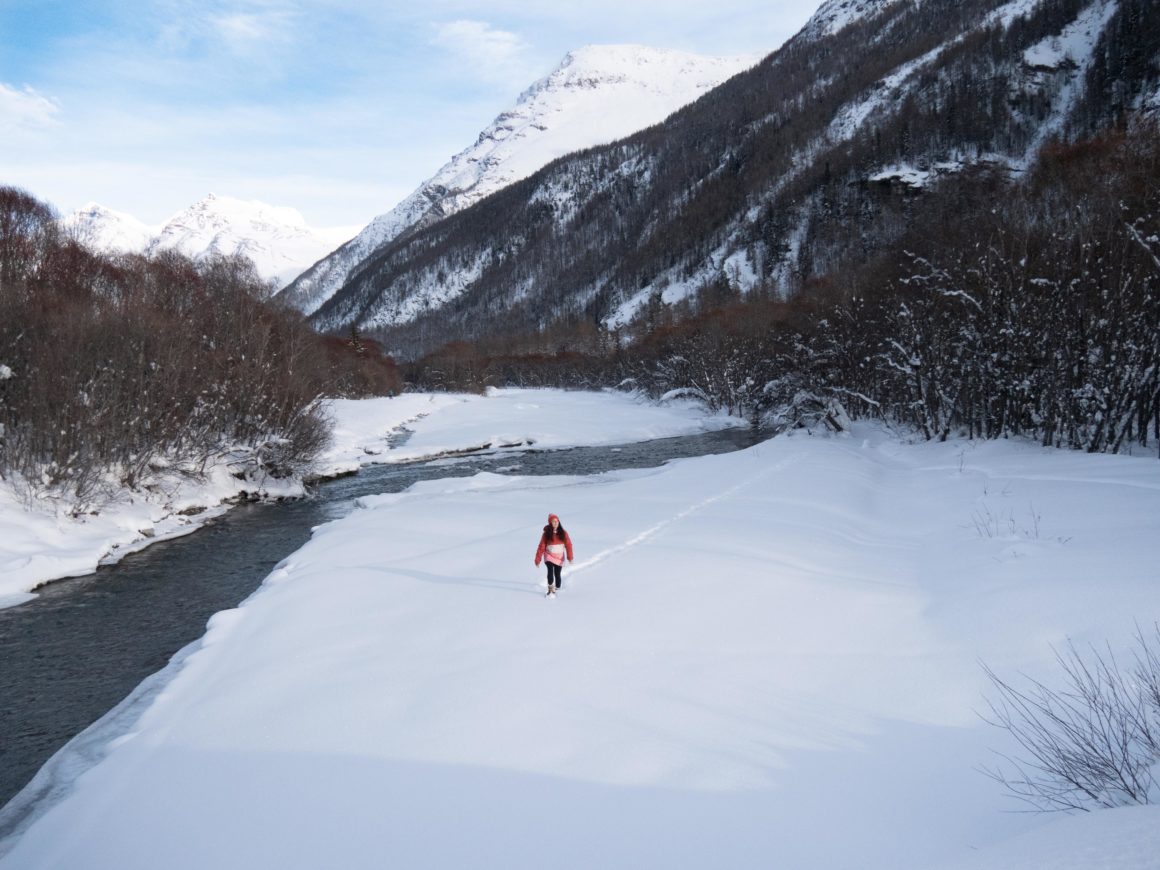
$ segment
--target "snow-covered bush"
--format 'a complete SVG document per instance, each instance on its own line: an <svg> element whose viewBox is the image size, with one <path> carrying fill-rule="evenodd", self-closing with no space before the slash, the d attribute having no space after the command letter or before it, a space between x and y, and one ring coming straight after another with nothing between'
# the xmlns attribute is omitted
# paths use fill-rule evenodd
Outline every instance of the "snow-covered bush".
<svg viewBox="0 0 1160 870"><path fill-rule="evenodd" d="M804 378L797 374L788 374L769 382L763 388L765 412L762 421L776 433L795 428L813 429L820 427L832 432L846 431L853 425L843 404L835 396L825 396L807 386Z"/></svg>

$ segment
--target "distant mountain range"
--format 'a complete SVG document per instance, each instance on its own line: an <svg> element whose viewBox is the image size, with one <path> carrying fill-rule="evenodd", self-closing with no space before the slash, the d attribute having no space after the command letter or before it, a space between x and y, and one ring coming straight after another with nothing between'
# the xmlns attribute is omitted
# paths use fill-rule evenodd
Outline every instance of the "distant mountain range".
<svg viewBox="0 0 1160 870"><path fill-rule="evenodd" d="M309 314L315 311L346 283L365 260L383 246L410 231L418 230L472 205L503 188L530 175L556 159L587 148L608 143L656 123L760 59L756 56L712 57L634 45L592 45L569 53L555 70L522 93L513 108L499 115L479 136L476 142L455 156L420 187L392 209L374 219L359 235L305 272L286 289L287 301Z"/></svg>
<svg viewBox="0 0 1160 870"><path fill-rule="evenodd" d="M817 285L844 263L870 261L938 203L943 180L1021 175L1051 139L1088 136L1160 107L1160 18L1153 0L827 0L793 40L658 123L614 142L566 155L482 198L462 194L480 188L454 178L453 168L482 164L482 155L449 165L448 184L425 186L405 232L362 237L334 273L347 276L341 287L323 286L318 266L290 287L297 294L315 280L312 322L323 331L344 331L354 325L381 340L394 355L410 359L447 342L489 340L541 330L560 341L580 323L608 331L647 320L716 287L735 293L761 292L789 296ZM500 118L495 143L525 128ZM579 75L557 92L583 94L585 76ZM556 72L567 82L573 63ZM477 146L493 147L486 133Z"/></svg>
<svg viewBox="0 0 1160 870"><path fill-rule="evenodd" d="M354 235L359 227L320 229L308 227L300 213L293 209L210 194L158 226L149 226L129 215L92 203L63 218L63 225L92 247L125 252L153 252L174 249L196 259L210 253L241 253L253 260L260 274L280 289L308 266Z"/></svg>

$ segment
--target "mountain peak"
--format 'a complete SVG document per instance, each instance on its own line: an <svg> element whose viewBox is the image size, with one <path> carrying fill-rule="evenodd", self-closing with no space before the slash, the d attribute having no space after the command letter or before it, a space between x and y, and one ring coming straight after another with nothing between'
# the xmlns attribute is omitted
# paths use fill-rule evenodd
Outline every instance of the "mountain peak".
<svg viewBox="0 0 1160 870"><path fill-rule="evenodd" d="M212 216L215 220L231 224L246 223L265 224L274 223L292 227L301 227L305 232L307 228L305 218L296 208L282 206L276 206L256 200L246 200L210 193L170 219L170 223L194 216Z"/></svg>
<svg viewBox="0 0 1160 870"><path fill-rule="evenodd" d="M736 63L736 58L697 54L685 51L628 43L616 44L587 44L568 52L557 67L556 72L571 68L588 69L601 73L640 69L658 65L669 65L686 66L690 65L713 66L721 62L732 64Z"/></svg>
<svg viewBox="0 0 1160 870"><path fill-rule="evenodd" d="M96 202L91 201L61 219L60 224L78 239L94 248L119 252L140 251L146 247L156 230L130 215L110 209Z"/></svg>
<svg viewBox="0 0 1160 870"><path fill-rule="evenodd" d="M688 87L691 82L711 87L758 61L758 56L717 57L635 44L589 44L567 53L556 68L521 94L517 104L523 104L545 91L572 88L592 88L604 85L624 85L641 87L653 91L662 91L672 87L679 89Z"/></svg>
<svg viewBox="0 0 1160 870"><path fill-rule="evenodd" d="M244 200L216 194L211 192L169 220L149 245L149 251L173 249L194 257L212 253L231 254L242 253L254 261L259 273L282 286L299 273L305 264L313 262L352 235L350 229L316 230L309 227L301 213L292 207L276 206L256 200Z"/></svg>

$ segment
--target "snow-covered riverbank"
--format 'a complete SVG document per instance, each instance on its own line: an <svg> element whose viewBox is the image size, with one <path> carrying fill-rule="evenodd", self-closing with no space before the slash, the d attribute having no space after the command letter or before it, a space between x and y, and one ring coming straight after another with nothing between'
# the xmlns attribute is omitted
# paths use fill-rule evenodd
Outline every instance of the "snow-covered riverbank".
<svg viewBox="0 0 1160 870"><path fill-rule="evenodd" d="M493 390L486 396L459 394L406 394L392 399L336 400L328 408L336 424L333 444L318 460L314 472L318 477L332 477L374 462L403 462L451 451L533 444L539 448L633 442L742 424L733 418L708 417L690 402L653 406L622 393L586 393L555 390ZM158 541L189 533L228 510L241 493L259 492L266 497L300 497L304 491L301 481L237 480L224 465L208 469L203 478L158 478L149 489L127 492L96 514L77 518L61 515L52 502L28 506L11 487L0 483L0 608L28 600L31 589L50 580L83 574ZM405 433L410 434L404 446L387 449Z"/></svg>
<svg viewBox="0 0 1160 870"><path fill-rule="evenodd" d="M989 689L981 661L1003 675L1058 680L1051 645L1105 643L1125 655L1137 626L1160 616L1160 464L1156 460L1066 453L1012 442L905 445L872 427L859 427L853 437L780 437L745 451L584 478L476 477L421 483L404 493L366 498L351 516L324 526L241 607L215 616L207 634L134 724L111 729L106 756L17 840L7 842L0 868L205 868L556 867L1023 868L1152 868L1160 851L1160 814L1152 807L1052 818L1003 812L1017 807L975 769L1010 748L1003 733L979 720ZM578 548L558 599L547 600L531 554L548 511L558 512ZM505 441L523 429L491 427Z"/></svg>

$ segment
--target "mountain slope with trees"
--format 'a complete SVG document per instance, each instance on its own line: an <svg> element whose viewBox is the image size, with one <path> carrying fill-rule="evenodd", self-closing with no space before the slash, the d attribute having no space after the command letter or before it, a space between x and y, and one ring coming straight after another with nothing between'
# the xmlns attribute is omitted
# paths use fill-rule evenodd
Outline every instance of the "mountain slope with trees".
<svg viewBox="0 0 1160 870"><path fill-rule="evenodd" d="M610 142L657 122L756 61L756 57L711 57L638 45L590 45L569 53L553 72L524 91L511 109L503 112L479 134L477 141L456 155L410 195L366 226L359 234L303 272L282 293L289 304L309 314L314 313L340 289L367 258L397 238L464 209L517 180L528 177L554 159L577 149Z"/></svg>
<svg viewBox="0 0 1160 870"><path fill-rule="evenodd" d="M721 281L744 291L771 286L786 297L856 253L870 254L896 239L916 209L910 194L975 165L1022 171L1049 135L1102 129L1157 85L1157 69L1140 56L1156 57L1157 33L1149 2L1018 1L877 3L833 34L816 24L834 13L829 3L803 32L752 70L740 74L662 124L613 145L563 158L532 177L427 230L396 241L370 257L313 321L322 329L375 329L400 355L413 356L451 338L470 340L578 320L613 327ZM1072 38L1053 60L1040 50L1032 67L1025 55L1076 27L1085 28L1090 40Z"/></svg>
<svg viewBox="0 0 1160 870"><path fill-rule="evenodd" d="M615 383L629 376L656 394L683 389L740 412L796 420L839 402L845 412L883 414L913 422L933 438L957 429L979 435L1030 434L1046 442L1111 450L1157 437L1157 184L1154 115L1160 86L1160 14L1147 0L930 1L829 4L786 46L661 124L618 143L566 157L473 207L377 252L313 321L322 329L341 330L356 322L401 357L419 359L410 376L431 385L503 382Z"/></svg>

